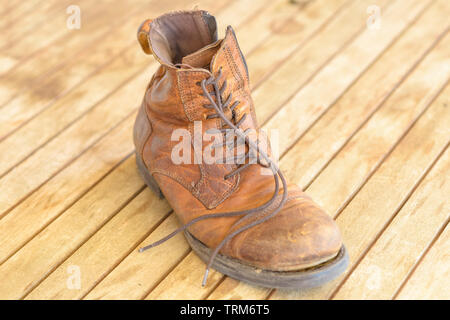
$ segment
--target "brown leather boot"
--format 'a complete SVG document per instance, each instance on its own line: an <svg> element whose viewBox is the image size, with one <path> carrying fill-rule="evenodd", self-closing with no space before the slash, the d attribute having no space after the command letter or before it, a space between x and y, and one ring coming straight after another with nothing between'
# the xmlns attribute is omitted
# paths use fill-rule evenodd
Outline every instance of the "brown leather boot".
<svg viewBox="0 0 450 320"><path fill-rule="evenodd" d="M250 88L247 66L232 28L228 26L224 40L217 40L216 19L205 11L186 11L166 14L152 21L146 20L138 30L138 39L145 53L154 55L160 65L149 84L134 127L134 139L138 167L146 182L158 195L166 197L183 225L165 238L141 250L160 244L182 230L191 247L208 265L229 276L252 284L269 287L311 287L332 279L345 270L348 258L337 226L328 215L295 185L289 185L270 156L270 147L263 148L263 143L250 133L258 129ZM183 152L184 162L173 161L174 150L178 150L180 140L173 141L172 133L182 128L193 140ZM211 164L199 160L208 147L212 155L223 153ZM205 141L204 133L214 133L221 143ZM235 145L230 158L224 159L226 151L230 151L227 141ZM228 135L230 131L235 134L230 140Z"/></svg>

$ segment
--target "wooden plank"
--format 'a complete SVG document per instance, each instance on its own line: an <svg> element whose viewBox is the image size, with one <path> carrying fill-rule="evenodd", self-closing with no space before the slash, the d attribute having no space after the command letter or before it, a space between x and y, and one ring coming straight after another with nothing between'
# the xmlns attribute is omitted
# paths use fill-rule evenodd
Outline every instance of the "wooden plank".
<svg viewBox="0 0 450 320"><path fill-rule="evenodd" d="M420 117L422 113L447 81L450 75L450 34L447 33L445 37L412 74L393 94L380 109L347 144L327 166L314 181L308 189L308 193L322 206L330 213L338 213L359 189L366 179L379 165L392 147L402 136L412 123ZM429 81L432 76L433 81Z"/></svg>
<svg viewBox="0 0 450 320"><path fill-rule="evenodd" d="M88 24L79 30L74 30L66 36L58 40L50 46L34 54L30 59L23 61L10 73L0 78L0 104L3 111L8 113L8 117L2 117L0 121L1 125L0 138L21 124L74 86L109 62L127 47L136 46L136 39L133 35L136 31L136 25L140 25L142 18L141 11L136 8L127 15L112 12L112 16L104 16L99 22L104 22L102 26ZM141 9L152 8L156 14L164 12L168 5L155 4L151 1ZM31 89L24 92L23 87ZM83 12L91 8L83 8Z"/></svg>
<svg viewBox="0 0 450 320"><path fill-rule="evenodd" d="M8 18L12 19L13 23L0 28L3 36L5 40L0 47L0 52L5 48L12 46L23 37L35 32L39 32L39 29L42 24L53 20L55 14L65 11L65 9L71 2L64 0L55 2L51 1L42 2L38 1L25 1L29 7L27 11L22 13L8 14ZM84 2L81 0L78 4Z"/></svg>
<svg viewBox="0 0 450 320"><path fill-rule="evenodd" d="M39 20L40 18L45 17L39 10L36 11L32 10L40 1L23 1L18 5L11 5L14 7L10 9L8 13L4 14L6 18L1 21L6 21L10 20L10 22L5 24L1 29L5 39L4 43L6 44L9 38L6 33L18 29L22 29L24 25L35 25L32 23L18 23L21 21L20 16L23 20L25 13L28 21L34 21L35 19ZM18 63L19 59L10 55L3 55L0 49L0 75L1 75L12 69ZM16 38L15 41L20 41L20 38ZM6 45L2 45L2 48L6 47ZM29 50L27 53L30 54Z"/></svg>
<svg viewBox="0 0 450 320"><path fill-rule="evenodd" d="M333 0L324 2L313 2L305 7L299 14L295 15L288 21L277 28L274 36L268 39L263 45L252 51L250 55L246 57L248 68L251 72L251 84L254 86L260 82L269 74L276 69L279 64L293 53L303 43L307 42L311 36L320 30L322 26L326 24L333 15L335 15L337 10L345 8L345 2L340 0Z"/></svg>
<svg viewBox="0 0 450 320"><path fill-rule="evenodd" d="M386 229L334 296L334 299L391 299L405 280L412 268L427 249L433 242L435 236L442 226L447 223L450 216L450 202L448 198L450 191L450 152L448 148L434 167ZM441 295L450 298L450 286L446 286L446 292ZM450 137L450 128L445 128L447 136ZM439 278L445 278L441 271ZM446 108L443 103L439 108ZM432 284L437 279L432 279ZM445 254L445 249L441 253Z"/></svg>
<svg viewBox="0 0 450 320"><path fill-rule="evenodd" d="M15 254L0 266L0 297L4 299L19 299L31 291L44 277L50 273L66 258L109 220L142 189L142 180L136 171L134 157L130 157L115 170L92 189L84 196L82 201L78 201ZM111 186L121 186L114 189Z"/></svg>
<svg viewBox="0 0 450 320"><path fill-rule="evenodd" d="M268 296L272 289L266 288L253 286L236 280L228 277L226 277L224 281L216 288L208 298L208 299L213 300L243 299L252 299L254 300L263 299Z"/></svg>
<svg viewBox="0 0 450 320"><path fill-rule="evenodd" d="M280 108L298 91L320 70L338 53L366 28L367 15L365 13L366 9L374 2L363 0L365 1L352 1L349 6L335 14L332 20L316 35L286 60L262 83L253 90L253 97L257 110L257 119L260 124L264 124L274 112ZM383 13L393 1L380 1L376 3L381 9ZM268 94L268 92L276 92L276 94Z"/></svg>
<svg viewBox="0 0 450 320"><path fill-rule="evenodd" d="M9 5L11 6L9 11L2 18L0 22L0 30L8 32L8 30L13 29L21 19L28 16L32 11L34 12L39 11L41 14L46 11L43 10L48 4L52 5L55 2L49 1L43 6L44 8L38 6L41 2L37 0L30 0L28 1L23 1L19 4L2 4L2 8Z"/></svg>
<svg viewBox="0 0 450 320"><path fill-rule="evenodd" d="M145 299L150 300L154 300L159 299L163 300L174 299L205 299L215 288L217 283L219 283L224 277L223 275L213 269L209 272L208 281L205 287L201 287L201 280L204 274L205 266L198 256L191 250L189 254L158 284Z"/></svg>
<svg viewBox="0 0 450 320"><path fill-rule="evenodd" d="M301 138L289 151L281 161L283 171L291 181L306 189L332 158L347 144L349 139L361 128L392 94L395 90L410 74L436 44L448 24L447 18L450 13L450 7L441 2L428 9L422 17L407 30L403 36L374 63L361 77L310 130L305 133ZM416 41L419 37L423 41Z"/></svg>
<svg viewBox="0 0 450 320"><path fill-rule="evenodd" d="M447 220L446 227L441 235L410 278L397 297L397 299L405 299L442 300L446 300L450 299L450 270L448 266L450 265L450 255L448 250L450 241L450 228Z"/></svg>
<svg viewBox="0 0 450 320"><path fill-rule="evenodd" d="M274 1L270 1L266 6L262 8L253 16L245 21L245 27L240 29L237 35L240 48L247 58L255 48L256 49L257 45L264 41L270 41L270 37L279 32L279 28L293 20L297 16L303 16L304 14L305 5L301 3L288 2L284 0L278 0ZM302 32L302 30L298 30L298 32ZM219 27L221 24L219 20Z"/></svg>
<svg viewBox="0 0 450 320"><path fill-rule="evenodd" d="M136 112L128 117L125 121L111 131L91 148L38 189L0 220L0 257L0 265L22 247L75 202L79 200L86 192L114 169L122 160L133 152L134 146L130 135L134 123Z"/></svg>
<svg viewBox="0 0 450 320"><path fill-rule="evenodd" d="M218 31L218 38L223 38L226 30L226 26L231 25L236 28L250 19L259 12L271 2L271 0L260 0L256 1L248 0L240 1L242 0L234 0L233 2L229 2L224 5L219 12L211 12L216 18L217 27ZM199 9L203 9L201 6ZM250 7L253 10L249 10Z"/></svg>
<svg viewBox="0 0 450 320"><path fill-rule="evenodd" d="M382 28L376 32L367 29L329 63L301 90L284 105L265 125L267 130L278 129L280 138L279 145L279 150L285 150L295 142L339 97L361 74L364 70L372 64L377 58L426 7L429 2L419 1L407 1L409 10L405 13L406 2L399 0L390 5L383 14ZM294 122L293 115L298 115Z"/></svg>
<svg viewBox="0 0 450 320"><path fill-rule="evenodd" d="M14 11L19 9L24 2L22 1L18 2L20 1L11 0L9 1L3 0L2 4L0 7L0 13L1 17L7 16L6 15L14 12Z"/></svg>
<svg viewBox="0 0 450 320"><path fill-rule="evenodd" d="M0 158L0 177L26 158L32 152L55 136L78 118L82 117L112 92L121 87L150 64L153 71L155 67L153 60L144 55L136 48L129 48L98 73L94 75L85 82L44 110L39 116L18 129L14 134L9 136L0 142L0 150L4 151ZM17 107L9 109L0 117L5 118L12 113L18 112L17 117L28 116L27 112L23 112L30 104L24 104L19 97ZM33 98L39 102L32 105L36 106L45 106L45 100ZM132 101L139 101L137 97L142 98L143 93L136 92L136 98ZM14 149L16 145L21 145L21 149ZM138 103L129 106L136 107ZM40 101L44 101L41 105Z"/></svg>
<svg viewBox="0 0 450 320"><path fill-rule="evenodd" d="M15 79L14 72L18 66L24 63L24 60L36 55L37 52L47 49L50 44L54 46L63 47L67 47L66 55L70 54L70 49L73 44L85 43L93 36L102 31L101 26L109 28L108 20L126 11L127 4L124 2L111 6L109 1L105 0L101 0L94 2L86 2L81 8L83 16L82 25L81 29L71 30L66 27L66 21L68 16L64 9L52 19L42 24L36 29L34 33L23 37L12 46L4 48L0 53L0 64L7 62L10 68L2 68L1 77L8 75L8 79ZM35 13L38 17L40 13ZM41 63L46 62L41 59Z"/></svg>
<svg viewBox="0 0 450 320"><path fill-rule="evenodd" d="M50 130L56 126L58 122L64 122L64 114L69 114L70 110L82 109L89 105L100 102L89 112L59 135L42 147L0 179L0 218L12 207L69 163L75 157L88 148L100 138L112 127L120 122L126 116L136 109L140 102L150 74L155 71L156 65L145 66L148 62L135 50L130 50L129 55L121 57L110 71L102 73L94 77L92 82L87 82L71 95L55 104L55 108L48 109L48 125ZM137 77L128 82L111 95L104 99L108 92L96 91L104 88L106 82L123 81L124 72L133 67L140 72ZM76 93L88 90L89 94L83 97ZM72 107L67 111L67 105ZM6 155L2 155L2 162ZM58 116L58 121L53 120Z"/></svg>
<svg viewBox="0 0 450 320"><path fill-rule="evenodd" d="M367 30L357 38L329 64L305 87L299 93L305 92L304 98L316 101L315 106L325 106L329 105L326 101L322 104L317 100L329 100L331 105L333 94L337 98L340 94L346 88L342 86L344 77L345 78L350 74L357 78L362 70L358 72L357 68L364 68L364 61L371 59L376 59L371 54L378 54L382 52L384 48L389 45L385 37L381 42L367 43L368 38L379 37L373 34L371 30ZM301 121L307 122L310 117L314 117L314 112L303 114L302 106L296 106L298 110L289 110L290 116L283 121L278 117L279 113L269 120L264 128L277 128L280 133L279 146L281 155L288 145L285 141L291 139L294 133L285 131L286 126L296 130L295 125L297 119L293 116L294 114L301 115ZM408 21L414 20L414 15L402 20L397 17L402 16L404 2L401 7L395 1L386 11L383 16L383 28L389 25L389 35L393 41L396 35L391 33L395 30L399 33L410 24ZM230 296L236 294L245 296L248 292L252 292L252 297L262 299L266 297L268 293L267 289L259 288L255 288L242 283L231 292L227 287L229 286L228 282L233 282L233 279L226 278L216 290L217 294L213 293L214 299L226 299ZM322 197L329 197L326 199L321 198L308 190L308 193L328 212L332 214L335 212L328 207L321 204L333 196L329 194L325 195L321 194ZM347 179L345 175L340 175L338 180L329 180L326 182L333 181L333 185L337 184L340 180L342 185ZM361 166L365 164L360 157L364 153L358 153L358 158L362 163L357 164ZM340 68L348 63L348 67L345 67L347 74L341 75L344 70ZM280 111L291 108L291 102ZM370 140L365 140L363 145L367 147L367 142L374 139L369 136ZM376 46L369 49L366 47L362 47L362 43L366 43L365 46ZM322 78L321 74L328 74L327 79ZM316 79L321 79L323 83L315 83ZM416 16L422 11L417 7ZM349 79L344 82L352 83L353 79ZM274 119L278 120L278 127L276 127ZM436 81L442 86L441 78ZM303 100L304 106L311 105ZM398 21L403 21L402 26L398 25ZM324 107L314 107L316 111ZM334 76L331 75L331 70L334 70ZM358 61L358 64L354 64L353 61ZM383 47L377 47L382 44ZM314 96L310 96L313 92ZM283 117L287 117L286 113Z"/></svg>
<svg viewBox="0 0 450 320"><path fill-rule="evenodd" d="M336 219L339 226L350 257L350 265L345 274L333 281L321 287L310 290L296 291L279 290L270 298L277 299L327 299L331 297L341 283L352 270L366 251L379 236L413 192L416 186L427 173L435 160L447 146L449 141L448 126L450 115L446 109L442 107L443 102L448 100L450 85L446 88L411 129L348 205ZM380 128L386 129L397 125L390 122L395 121L399 111L409 109L415 102L410 100L409 96L415 94L412 90L404 91L400 87L397 94L403 96L402 102L392 98L391 103L384 105L391 107L379 111L380 116L384 113L385 126L379 127L369 121L366 127L379 132L383 132ZM390 137L392 130L385 130L385 134L373 135L371 140L365 140L367 150L375 146L383 148L382 140L386 140L391 145L395 143ZM429 68L427 74L417 73L409 78L407 82L414 83L419 77L424 82L436 75L436 69ZM435 60L439 55L439 50L446 51L445 47L449 48L447 41L429 55L428 63L422 65L436 65ZM450 55L441 53L440 62L445 61ZM364 157L361 162L372 161L370 157ZM341 176L341 179L348 179L348 176ZM422 91L420 87L416 86L416 90ZM408 84L403 87L408 89Z"/></svg>
<svg viewBox="0 0 450 320"><path fill-rule="evenodd" d="M30 299L80 299L96 285L98 281L108 274L120 262L124 252L131 252L165 217L170 210L168 203L151 193L150 189L146 188L102 228L63 263L33 291L25 298ZM66 286L68 275L67 271L70 266L78 266L83 279L78 290Z"/></svg>
<svg viewBox="0 0 450 320"><path fill-rule="evenodd" d="M169 241L148 251L144 254L135 250L89 293L85 298L88 299L143 299L148 293L148 289L154 287L165 275L169 270L167 270L167 265L174 266L187 255L190 249L181 232ZM163 237L178 227L178 223L175 215L171 215L147 238L140 245L151 243ZM174 241L178 244L174 246Z"/></svg>

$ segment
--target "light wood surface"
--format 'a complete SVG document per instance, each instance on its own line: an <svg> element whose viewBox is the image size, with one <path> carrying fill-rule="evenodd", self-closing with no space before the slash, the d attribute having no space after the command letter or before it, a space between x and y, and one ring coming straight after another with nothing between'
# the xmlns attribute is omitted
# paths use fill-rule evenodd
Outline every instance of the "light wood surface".
<svg viewBox="0 0 450 320"><path fill-rule="evenodd" d="M73 30L66 27L66 9L73 1L0 1L0 249L0 298L7 299L450 299L450 234L448 224L450 217L450 154L448 150L450 139L450 3L445 0L377 0L382 20L379 29L370 29L368 8L375 1L363 0L292 1L284 0L199 0L194 3L217 16L221 37L227 24L233 26L248 64L258 120L265 130L278 130L281 167L289 179L307 191L338 223L350 256L350 266L344 275L322 287L306 290L274 290L250 286L212 271L206 287L200 287L205 265L191 250L181 234L144 254L137 249L167 234L179 225L168 203L159 199L145 186L136 169L132 136L132 126L146 86L157 65L154 59L141 53L134 34L141 22L170 10L192 9L191 3L179 0L76 1L81 10L81 29ZM80 286L75 288L69 285L74 269L79 270Z"/></svg>

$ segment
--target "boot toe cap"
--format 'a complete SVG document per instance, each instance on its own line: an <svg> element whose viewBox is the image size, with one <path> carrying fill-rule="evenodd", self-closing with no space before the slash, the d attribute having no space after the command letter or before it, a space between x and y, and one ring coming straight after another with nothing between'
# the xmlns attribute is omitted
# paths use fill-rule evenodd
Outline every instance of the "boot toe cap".
<svg viewBox="0 0 450 320"><path fill-rule="evenodd" d="M325 212L306 195L289 200L281 211L275 217L236 236L226 247L224 253L256 267L267 270L278 271L290 271L314 267L331 259L337 255L342 246L342 239L338 228L333 219L325 213Z"/></svg>

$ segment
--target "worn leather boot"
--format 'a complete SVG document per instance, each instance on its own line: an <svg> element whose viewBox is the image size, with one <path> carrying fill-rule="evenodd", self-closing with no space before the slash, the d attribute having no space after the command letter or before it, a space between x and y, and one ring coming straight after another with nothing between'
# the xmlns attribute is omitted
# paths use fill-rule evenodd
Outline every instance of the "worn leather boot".
<svg viewBox="0 0 450 320"><path fill-rule="evenodd" d="M348 258L335 222L297 186L288 184L270 155L270 147L253 133L259 133L250 88L247 66L232 28L228 26L224 39L217 40L216 19L205 11L185 11L166 14L156 19L145 21L138 30L138 39L145 53L153 55L160 65L149 84L134 127L137 165L148 186L167 199L183 226L163 239L140 250L142 251L162 243L180 231L184 231L187 241L202 260L208 263L203 285L210 267L232 277L255 285L284 288L300 288L316 286L337 276L347 267ZM179 150L180 137L173 139L174 132L185 132L192 138L182 155L186 161L174 161L174 150ZM232 160L220 157L209 163L202 161L202 154L209 147L212 154L221 154L216 150L229 151L231 142ZM204 140L212 132L220 143ZM235 135L230 139L228 135L230 131Z"/></svg>

